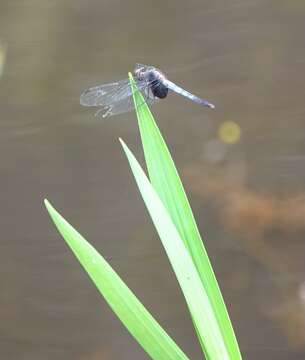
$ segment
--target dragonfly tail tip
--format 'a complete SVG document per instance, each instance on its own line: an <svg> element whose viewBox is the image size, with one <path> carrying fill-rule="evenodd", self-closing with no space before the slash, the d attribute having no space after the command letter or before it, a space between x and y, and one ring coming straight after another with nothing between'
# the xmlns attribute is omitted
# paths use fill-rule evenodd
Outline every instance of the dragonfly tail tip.
<svg viewBox="0 0 305 360"><path fill-rule="evenodd" d="M204 105L212 109L215 109L215 105L209 102L204 102Z"/></svg>

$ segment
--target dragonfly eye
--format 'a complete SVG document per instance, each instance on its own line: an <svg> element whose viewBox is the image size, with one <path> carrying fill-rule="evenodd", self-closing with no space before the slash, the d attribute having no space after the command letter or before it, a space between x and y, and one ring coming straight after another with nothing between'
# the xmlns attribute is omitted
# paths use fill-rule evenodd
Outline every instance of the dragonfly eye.
<svg viewBox="0 0 305 360"><path fill-rule="evenodd" d="M145 76L145 69L142 67L140 68L135 69L134 73L135 73L136 78L139 80L144 80Z"/></svg>

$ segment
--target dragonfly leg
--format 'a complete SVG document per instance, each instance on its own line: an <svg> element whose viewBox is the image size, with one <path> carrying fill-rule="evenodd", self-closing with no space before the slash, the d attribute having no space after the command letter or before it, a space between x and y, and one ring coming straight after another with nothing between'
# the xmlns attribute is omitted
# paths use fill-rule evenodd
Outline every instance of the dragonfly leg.
<svg viewBox="0 0 305 360"><path fill-rule="evenodd" d="M144 92L144 99L145 99L143 103L141 103L140 106L142 106L142 104L144 104L145 101L148 105L149 104L149 100L153 100L155 97L151 88L151 85L150 87L148 82L147 81L147 86Z"/></svg>

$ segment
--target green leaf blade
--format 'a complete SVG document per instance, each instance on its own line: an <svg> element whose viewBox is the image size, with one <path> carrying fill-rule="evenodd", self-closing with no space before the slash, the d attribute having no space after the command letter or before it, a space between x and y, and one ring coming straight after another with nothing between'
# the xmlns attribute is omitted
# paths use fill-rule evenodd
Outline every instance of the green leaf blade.
<svg viewBox="0 0 305 360"><path fill-rule="evenodd" d="M57 212L47 200L45 200L45 205L54 223L57 228L98 289L112 309L130 332L152 359L159 360L188 360L188 358L156 321L145 308L105 260L66 220Z"/></svg>
<svg viewBox="0 0 305 360"><path fill-rule="evenodd" d="M138 121L149 177L151 182L171 217L192 258L212 304L228 350L232 359L237 360L241 359L241 355L231 322L211 264L204 246L189 203L177 171L169 151L156 124L149 108L145 102L141 92L137 90L136 85L131 74L129 73L130 82L133 90L133 94Z"/></svg>
<svg viewBox="0 0 305 360"><path fill-rule="evenodd" d="M225 360L230 358L216 319L214 311L208 298L207 294L192 260L178 232L162 202L137 161L124 142L120 140L127 157L141 194L149 212L176 275L191 314L205 354L207 359L216 360Z"/></svg>

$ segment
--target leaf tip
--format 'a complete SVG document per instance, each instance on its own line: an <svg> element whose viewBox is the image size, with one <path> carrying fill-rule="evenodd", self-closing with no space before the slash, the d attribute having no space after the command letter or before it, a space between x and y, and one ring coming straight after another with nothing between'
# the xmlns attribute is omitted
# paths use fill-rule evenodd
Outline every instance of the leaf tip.
<svg viewBox="0 0 305 360"><path fill-rule="evenodd" d="M47 198L46 197L43 201L46 208L48 209L50 206L50 204Z"/></svg>
<svg viewBox="0 0 305 360"><path fill-rule="evenodd" d="M48 199L45 198L44 200L44 204L50 216L52 217L52 214L56 213L56 211L48 200Z"/></svg>
<svg viewBox="0 0 305 360"><path fill-rule="evenodd" d="M119 140L124 150L126 151L127 147L128 148L124 141L123 142L122 138L119 138Z"/></svg>

